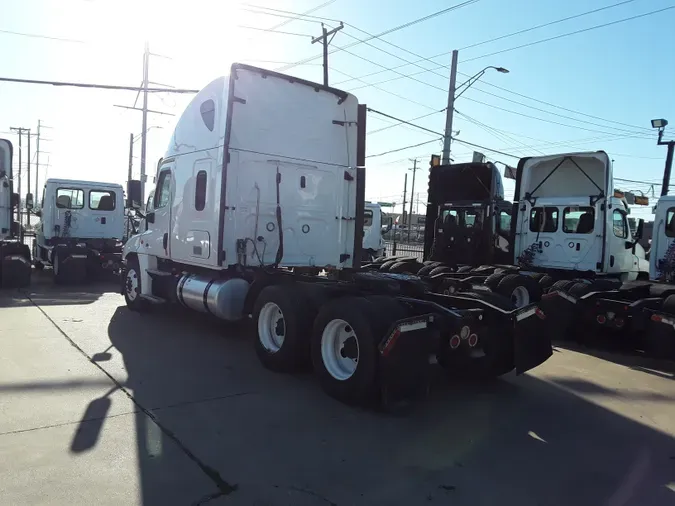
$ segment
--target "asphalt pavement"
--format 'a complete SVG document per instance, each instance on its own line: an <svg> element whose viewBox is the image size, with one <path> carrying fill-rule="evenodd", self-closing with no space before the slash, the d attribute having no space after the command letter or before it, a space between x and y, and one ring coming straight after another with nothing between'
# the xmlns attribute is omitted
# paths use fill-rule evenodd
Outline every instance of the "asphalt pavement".
<svg viewBox="0 0 675 506"><path fill-rule="evenodd" d="M261 368L253 350L250 324L232 326L173 308L142 315L128 311L114 284L96 284L84 287L56 287L47 271L36 276L30 290L0 293L0 505L256 505L267 506L386 505L621 506L675 505L675 365L633 356L557 347L552 359L524 376L511 375L487 384L452 384L438 377L428 399L406 417L392 417L343 405L325 396L310 374L280 375Z"/></svg>

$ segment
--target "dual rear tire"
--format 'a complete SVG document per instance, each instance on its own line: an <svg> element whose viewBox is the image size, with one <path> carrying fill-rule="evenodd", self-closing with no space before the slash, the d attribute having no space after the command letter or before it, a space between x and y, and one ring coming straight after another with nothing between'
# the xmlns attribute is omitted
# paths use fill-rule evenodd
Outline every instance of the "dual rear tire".
<svg viewBox="0 0 675 506"><path fill-rule="evenodd" d="M374 401L378 394L378 345L390 322L404 315L403 307L391 297L377 296L366 297L354 296L340 297L326 301L317 311L302 290L291 285L273 285L263 288L254 305L253 316L257 326L256 353L263 366L273 371L290 373L312 368L323 390L329 395L345 403L361 405Z"/></svg>

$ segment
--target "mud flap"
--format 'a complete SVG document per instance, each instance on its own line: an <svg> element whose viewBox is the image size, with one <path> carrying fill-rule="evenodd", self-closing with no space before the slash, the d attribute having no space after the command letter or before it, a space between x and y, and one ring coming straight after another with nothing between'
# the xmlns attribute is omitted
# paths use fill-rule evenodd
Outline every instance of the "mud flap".
<svg viewBox="0 0 675 506"><path fill-rule="evenodd" d="M440 334L434 327L434 315L429 314L403 319L395 322L378 346L379 356L379 380L381 391L381 400L383 408L390 410L403 403L408 403L416 399L425 397L429 389L431 368L429 362L429 358L437 348Z"/></svg>
<svg viewBox="0 0 675 506"><path fill-rule="evenodd" d="M1 286L4 288L21 288L29 285L31 278L31 266L30 262L24 255L16 254L12 254L2 257L0 268L0 274Z"/></svg>
<svg viewBox="0 0 675 506"><path fill-rule="evenodd" d="M544 295L538 305L546 316L546 333L550 335L552 340L564 340L578 317L577 302L576 298L562 291L553 291Z"/></svg>
<svg viewBox="0 0 675 506"><path fill-rule="evenodd" d="M517 375L521 374L540 365L552 356L552 345L547 317L542 309L533 304L518 310L514 315L514 363Z"/></svg>

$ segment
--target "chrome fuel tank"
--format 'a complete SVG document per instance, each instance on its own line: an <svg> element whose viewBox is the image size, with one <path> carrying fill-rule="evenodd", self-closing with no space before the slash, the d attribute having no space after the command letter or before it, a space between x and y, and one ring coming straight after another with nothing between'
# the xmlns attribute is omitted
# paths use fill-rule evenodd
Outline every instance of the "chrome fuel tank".
<svg viewBox="0 0 675 506"><path fill-rule="evenodd" d="M190 309L205 313L209 313L223 320L235 321L244 317L243 312L245 299L249 289L249 284L246 280L239 278L221 279L198 275L190 274L182 277L177 284L176 293L179 302Z"/></svg>

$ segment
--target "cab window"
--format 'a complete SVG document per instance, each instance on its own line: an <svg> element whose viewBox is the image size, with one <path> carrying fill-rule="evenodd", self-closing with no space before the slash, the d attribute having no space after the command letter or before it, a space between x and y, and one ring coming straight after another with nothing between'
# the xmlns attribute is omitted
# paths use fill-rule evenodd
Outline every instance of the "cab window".
<svg viewBox="0 0 675 506"><path fill-rule="evenodd" d="M89 190L89 206L91 210L106 211L113 211L116 206L116 198L115 192L109 191Z"/></svg>
<svg viewBox="0 0 675 506"><path fill-rule="evenodd" d="M558 224L559 210L555 207L535 207L531 209L530 224L530 231L535 232L541 232L550 233L558 231Z"/></svg>
<svg viewBox="0 0 675 506"><path fill-rule="evenodd" d="M364 221L363 226L366 227L372 226L373 222L373 212L371 209L367 209L365 210L364 211Z"/></svg>
<svg viewBox="0 0 675 506"><path fill-rule="evenodd" d="M590 207L565 207L563 214L563 229L565 233L582 234L588 234L593 232L595 219L594 208Z"/></svg>
<svg viewBox="0 0 675 506"><path fill-rule="evenodd" d="M668 237L675 237L675 207L673 207L668 209L666 214L665 231L665 235Z"/></svg>
<svg viewBox="0 0 675 506"><path fill-rule="evenodd" d="M613 210L613 229L614 235L618 238L624 239L628 237L628 229L625 216L622 212L618 210Z"/></svg>
<svg viewBox="0 0 675 506"><path fill-rule="evenodd" d="M163 170L160 174L155 195L154 204L154 209L164 208L169 203L170 199L171 181L171 170Z"/></svg>
<svg viewBox="0 0 675 506"><path fill-rule="evenodd" d="M501 231L509 232L511 227L511 216L506 210L500 210L498 217L498 229Z"/></svg>
<svg viewBox="0 0 675 506"><path fill-rule="evenodd" d="M56 207L64 209L82 209L84 206L84 192L82 189L66 188L58 188L56 194Z"/></svg>

